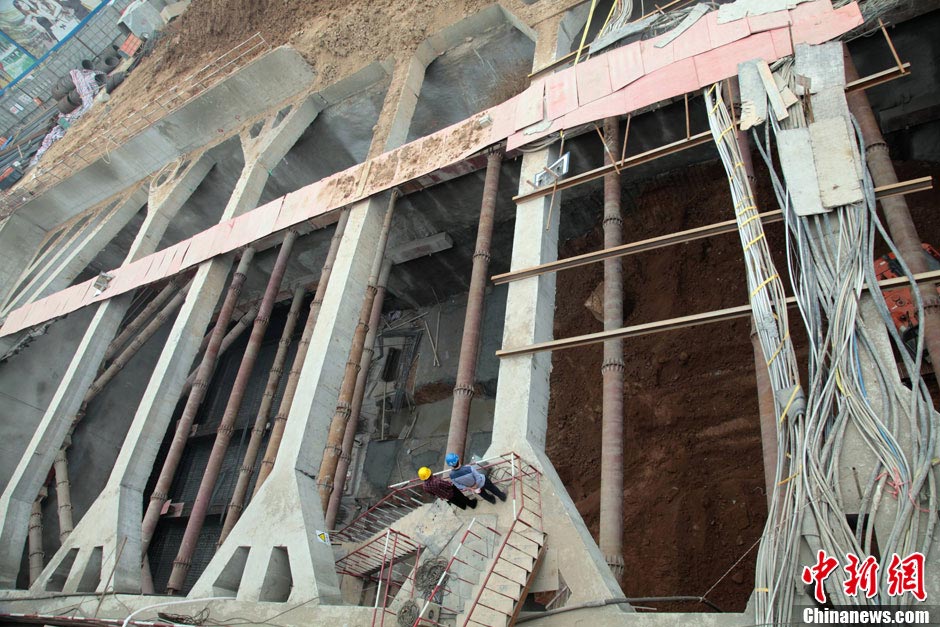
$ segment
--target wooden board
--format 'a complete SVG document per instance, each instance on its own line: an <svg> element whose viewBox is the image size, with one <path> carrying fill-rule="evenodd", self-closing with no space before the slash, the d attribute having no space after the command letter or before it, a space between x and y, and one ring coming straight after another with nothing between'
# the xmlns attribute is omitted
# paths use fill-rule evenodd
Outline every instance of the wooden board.
<svg viewBox="0 0 940 627"><path fill-rule="evenodd" d="M637 80L646 73L644 66L639 42L635 42L613 50L607 55L609 59L608 63L612 89L616 91L621 89Z"/></svg>
<svg viewBox="0 0 940 627"><path fill-rule="evenodd" d="M517 101L515 116L515 130L519 130L541 121L544 117L544 91L545 85L544 80L538 80L521 94Z"/></svg>
<svg viewBox="0 0 940 627"><path fill-rule="evenodd" d="M808 127L782 130L776 134L780 161L788 191L792 200L793 208L797 215L804 216L821 214L827 211L823 206L819 190L819 184Z"/></svg>
<svg viewBox="0 0 940 627"><path fill-rule="evenodd" d="M864 199L858 174L858 167L850 164L857 164L858 157L853 147L854 136L850 132L846 119L841 117L813 121L808 128L816 161L816 169L819 182L820 196L824 207L831 208L859 203Z"/></svg>
<svg viewBox="0 0 940 627"><path fill-rule="evenodd" d="M611 82L608 67L608 60L606 54L588 60L575 66L578 93L577 95L579 106L585 106L612 93Z"/></svg>
<svg viewBox="0 0 940 627"><path fill-rule="evenodd" d="M577 81L575 71L565 70L546 77L545 83L546 110L548 119L554 120L577 109L579 105Z"/></svg>
<svg viewBox="0 0 940 627"><path fill-rule="evenodd" d="M771 62L777 59L772 37L770 33L759 33L745 38L695 57L695 65L700 84L703 88L730 77L737 75L739 62L754 59L760 59Z"/></svg>

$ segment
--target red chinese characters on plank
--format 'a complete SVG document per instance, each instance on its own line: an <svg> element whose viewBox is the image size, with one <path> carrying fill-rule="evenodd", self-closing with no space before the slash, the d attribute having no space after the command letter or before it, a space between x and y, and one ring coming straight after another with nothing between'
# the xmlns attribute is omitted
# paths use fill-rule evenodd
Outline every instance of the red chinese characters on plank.
<svg viewBox="0 0 940 627"><path fill-rule="evenodd" d="M924 570L925 558L922 553L916 552L903 559L896 554L892 554L886 570L887 596L898 597L910 592L914 598L922 602L926 600L924 581ZM853 553L847 553L844 568L846 577L842 584L846 596L855 597L863 593L867 599L877 596L879 585L879 564L875 557L869 555L863 560ZM812 565L804 567L801 578L804 584L814 584L814 599L821 604L828 602L824 582L840 567L837 559L828 555L825 550L818 550L816 562Z"/></svg>

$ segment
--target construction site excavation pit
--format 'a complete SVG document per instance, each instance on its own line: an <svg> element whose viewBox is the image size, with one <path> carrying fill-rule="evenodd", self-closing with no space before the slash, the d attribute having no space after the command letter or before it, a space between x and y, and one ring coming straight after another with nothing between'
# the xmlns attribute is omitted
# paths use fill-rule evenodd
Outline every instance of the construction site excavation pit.
<svg viewBox="0 0 940 627"><path fill-rule="evenodd" d="M933 507L940 468L935 462L940 324L934 282L940 281L940 99L936 87L940 1L834 0L643 3L611 0L464 0L393 3L220 0L190 5L104 106L97 105L0 204L0 622L89 627L126 624L436 625L748 626L798 621L816 591L803 579L819 549L881 559L883 588L891 553L925 557L928 596L940 595ZM193 73L202 84L139 131L80 163L67 152L125 116ZM856 605L836 572L824 587L833 605ZM915 325L900 296L879 289L919 292L925 304ZM886 256L893 240L911 271ZM786 151L809 137L799 159Z"/></svg>

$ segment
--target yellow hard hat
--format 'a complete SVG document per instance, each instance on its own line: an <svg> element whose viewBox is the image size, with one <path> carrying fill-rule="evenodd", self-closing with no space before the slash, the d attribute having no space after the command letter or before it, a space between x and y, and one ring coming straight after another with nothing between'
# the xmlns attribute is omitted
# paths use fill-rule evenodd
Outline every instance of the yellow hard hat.
<svg viewBox="0 0 940 627"><path fill-rule="evenodd" d="M432 471L427 467L421 467L418 471L418 477L422 480L427 480L432 475Z"/></svg>

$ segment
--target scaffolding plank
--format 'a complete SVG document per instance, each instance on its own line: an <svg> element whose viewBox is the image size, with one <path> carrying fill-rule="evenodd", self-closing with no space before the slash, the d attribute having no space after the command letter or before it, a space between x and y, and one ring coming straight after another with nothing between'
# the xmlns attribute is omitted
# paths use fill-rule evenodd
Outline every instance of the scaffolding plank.
<svg viewBox="0 0 940 627"><path fill-rule="evenodd" d="M545 82L547 118L553 120L561 117L577 109L579 104L577 82L575 72L566 70L547 76Z"/></svg>
<svg viewBox="0 0 940 627"><path fill-rule="evenodd" d="M794 128L777 132L778 149L787 189L791 197L794 210L799 216L805 216L821 214L826 212L821 199L819 185L810 137L809 128Z"/></svg>
<svg viewBox="0 0 940 627"><path fill-rule="evenodd" d="M640 46L640 42L635 42L609 52L609 69L612 89L617 91L637 80L645 74Z"/></svg>
<svg viewBox="0 0 940 627"><path fill-rule="evenodd" d="M608 95L612 92L607 56L603 55L588 60L575 66L577 83L578 101L580 106L587 105Z"/></svg>

